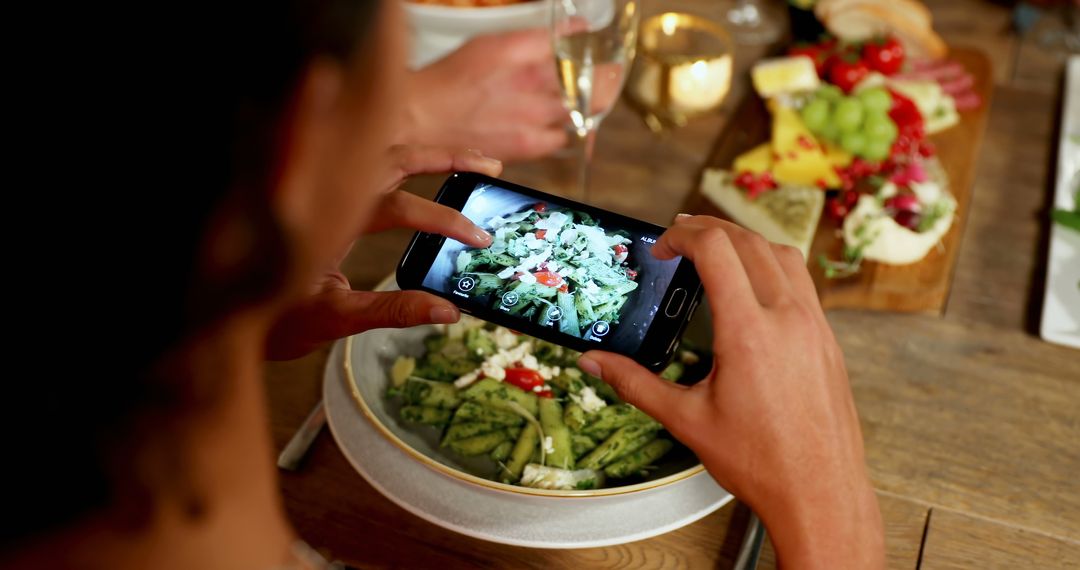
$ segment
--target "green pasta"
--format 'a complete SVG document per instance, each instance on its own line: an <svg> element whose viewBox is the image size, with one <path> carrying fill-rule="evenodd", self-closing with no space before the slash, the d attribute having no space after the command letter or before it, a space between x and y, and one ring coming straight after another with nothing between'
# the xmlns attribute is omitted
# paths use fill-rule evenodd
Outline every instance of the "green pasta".
<svg viewBox="0 0 1080 570"><path fill-rule="evenodd" d="M452 411L451 410L425 406L412 405L414 406L403 406L400 411L401 418L406 421L435 426L441 426L446 424L450 419Z"/></svg>
<svg viewBox="0 0 1080 570"><path fill-rule="evenodd" d="M537 415L537 398L535 394L526 392L512 385L490 378L486 378L476 382L471 386L462 392L461 397L466 400L479 403L498 410L515 412L508 402L515 402L533 416Z"/></svg>
<svg viewBox="0 0 1080 570"><path fill-rule="evenodd" d="M549 447L546 451L546 465L562 468L569 468L573 466L574 460L571 444L570 432L563 420L563 410L561 405L552 398L542 398L539 403L539 420L543 431L544 439L543 445Z"/></svg>
<svg viewBox="0 0 1080 570"><path fill-rule="evenodd" d="M508 461L502 469L500 478L505 482L513 482L519 479L524 468L531 458L539 443L539 431L535 424L530 423L526 425L515 444Z"/></svg>
<svg viewBox="0 0 1080 570"><path fill-rule="evenodd" d="M587 455L578 461L577 468L582 469L600 469L618 458L643 446L655 437L656 430L650 426L636 424L622 427L617 430L609 437Z"/></svg>
<svg viewBox="0 0 1080 570"><path fill-rule="evenodd" d="M448 447L454 452L464 456L475 456L489 453L497 446L505 441L509 440L508 434L503 430L499 430L462 439L453 440L449 442Z"/></svg>
<svg viewBox="0 0 1080 570"><path fill-rule="evenodd" d="M489 422L507 426L512 426L521 425L525 421L523 417L512 412L490 408L474 402L465 402L455 410L452 423L482 422Z"/></svg>
<svg viewBox="0 0 1080 570"><path fill-rule="evenodd" d="M672 448L673 444L669 439L655 439L650 443L604 468L604 474L614 479L628 477L642 472L644 468L660 459Z"/></svg>

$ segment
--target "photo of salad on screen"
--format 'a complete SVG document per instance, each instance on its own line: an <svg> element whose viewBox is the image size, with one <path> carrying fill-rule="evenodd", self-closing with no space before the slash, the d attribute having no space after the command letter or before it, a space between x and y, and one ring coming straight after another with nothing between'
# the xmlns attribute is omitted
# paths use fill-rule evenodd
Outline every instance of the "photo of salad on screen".
<svg viewBox="0 0 1080 570"><path fill-rule="evenodd" d="M539 202L525 205L515 212L495 216L479 224L493 236L493 244L485 249L466 249L458 252L451 282L458 290L469 289L472 297L489 296L492 307L542 326L547 326L580 338L590 333L603 332L619 322L620 312L638 286L638 273L628 247L632 242L626 230L608 231L587 213Z"/></svg>

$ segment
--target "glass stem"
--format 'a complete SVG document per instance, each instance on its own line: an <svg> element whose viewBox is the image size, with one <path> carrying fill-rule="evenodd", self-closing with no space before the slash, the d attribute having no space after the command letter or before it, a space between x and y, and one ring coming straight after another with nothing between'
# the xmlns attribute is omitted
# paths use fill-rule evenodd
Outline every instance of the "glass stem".
<svg viewBox="0 0 1080 570"><path fill-rule="evenodd" d="M581 202L588 203L589 188L591 171L591 164L598 125L591 128L580 131L578 133L582 148L580 164L579 169L578 198Z"/></svg>

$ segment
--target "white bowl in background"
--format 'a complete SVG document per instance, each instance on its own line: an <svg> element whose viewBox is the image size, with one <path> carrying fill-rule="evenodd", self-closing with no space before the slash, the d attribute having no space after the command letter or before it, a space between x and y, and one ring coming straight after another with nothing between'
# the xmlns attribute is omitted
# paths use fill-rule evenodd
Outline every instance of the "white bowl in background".
<svg viewBox="0 0 1080 570"><path fill-rule="evenodd" d="M549 26L551 0L529 0L521 3L495 7L467 8L405 2L407 16L412 32L410 66L415 69L426 66L455 50L468 40L476 36L528 28Z"/></svg>

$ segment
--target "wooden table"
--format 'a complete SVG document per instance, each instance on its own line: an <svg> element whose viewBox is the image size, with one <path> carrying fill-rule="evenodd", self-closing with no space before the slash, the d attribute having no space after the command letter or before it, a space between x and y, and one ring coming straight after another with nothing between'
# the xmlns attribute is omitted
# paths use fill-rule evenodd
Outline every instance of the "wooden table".
<svg viewBox="0 0 1080 570"><path fill-rule="evenodd" d="M1060 68L1057 60L1007 33L1008 11L988 2L930 2L945 38L985 47L995 59L997 86L949 304L943 317L832 310L828 317L844 349L865 436L869 466L885 518L890 568L1080 568L1080 352L1043 343L1036 335L1044 266ZM303 538L356 567L658 567L669 568L730 567L745 529L747 509L735 503L696 523L663 536L616 547L565 551L545 551L491 544L443 530L396 507L367 484L343 458L327 432L318 438L302 471L280 475L285 507ZM713 139L725 121L724 113L655 139L630 110L620 104L601 129L594 168L594 203L665 225L694 186ZM296 361L269 365L267 384L274 439L281 448L320 396L326 351ZM393 232L364 240L345 265L356 287L370 287L392 271L409 234ZM562 188L573 179L572 159L558 158L509 168L505 177L539 188ZM413 180L409 189L430 197L440 179ZM762 567L776 566L767 545ZM741 68L754 57L745 52L738 59Z"/></svg>

